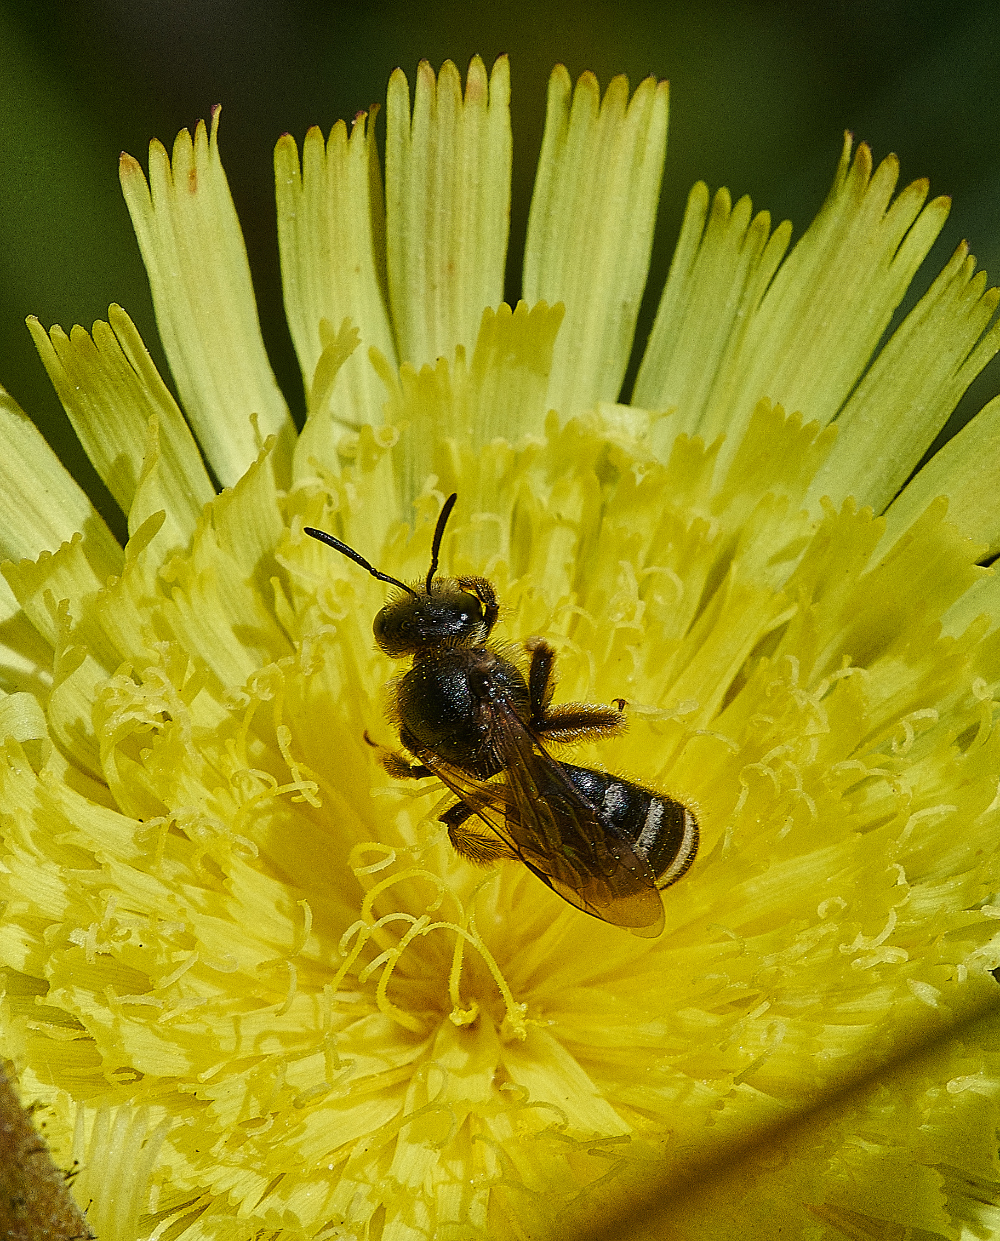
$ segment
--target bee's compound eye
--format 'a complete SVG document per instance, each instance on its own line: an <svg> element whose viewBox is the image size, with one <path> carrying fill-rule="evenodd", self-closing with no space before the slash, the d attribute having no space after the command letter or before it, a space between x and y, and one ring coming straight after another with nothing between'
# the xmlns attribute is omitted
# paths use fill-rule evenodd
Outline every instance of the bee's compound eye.
<svg viewBox="0 0 1000 1241"><path fill-rule="evenodd" d="M483 610L478 598L464 593L459 618L462 623L478 625L483 621Z"/></svg>
<svg viewBox="0 0 1000 1241"><path fill-rule="evenodd" d="M460 639L471 639L483 625L483 610L477 598L463 592L451 598L450 605L442 614L443 627L449 636Z"/></svg>
<svg viewBox="0 0 1000 1241"><path fill-rule="evenodd" d="M404 653L410 644L412 627L410 618L399 614L398 606L389 605L378 612L373 623L373 630L376 641L380 648L388 654L392 655Z"/></svg>

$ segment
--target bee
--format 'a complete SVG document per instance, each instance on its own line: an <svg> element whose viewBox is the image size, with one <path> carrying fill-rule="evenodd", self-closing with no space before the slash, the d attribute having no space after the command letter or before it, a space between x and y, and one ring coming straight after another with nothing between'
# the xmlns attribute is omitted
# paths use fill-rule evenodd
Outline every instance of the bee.
<svg viewBox="0 0 1000 1241"><path fill-rule="evenodd" d="M691 865L699 843L696 817L684 804L619 777L555 759L548 746L608 736L625 728L624 700L610 706L579 703L553 705L555 652L549 643L535 637L524 644L529 660L528 675L490 639L500 613L493 584L483 577L436 578L441 542L458 494L451 494L444 504L435 527L427 579L408 585L379 571L355 550L326 532L305 526L305 533L342 553L377 579L400 590L375 616L373 630L377 646L390 658L412 658L412 666L395 685L392 712L406 756L383 749L382 764L394 778L438 778L459 799L439 816L457 853L476 864L490 864L505 857L517 859L554 891L581 911L648 939L659 935L665 923L660 890L678 880Z"/></svg>

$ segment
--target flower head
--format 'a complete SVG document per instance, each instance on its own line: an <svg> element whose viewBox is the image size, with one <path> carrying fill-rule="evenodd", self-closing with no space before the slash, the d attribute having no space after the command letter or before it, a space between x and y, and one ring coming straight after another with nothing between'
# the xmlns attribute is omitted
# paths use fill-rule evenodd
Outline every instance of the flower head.
<svg viewBox="0 0 1000 1241"><path fill-rule="evenodd" d="M999 743L994 717L1000 607L994 574L977 566L999 546L995 404L910 478L964 388L1000 346L996 300L963 248L886 341L893 315L947 214L920 181L893 197L898 169L848 142L819 218L790 251L790 228L696 186L630 405L617 404L645 280L666 137L667 88L553 78L524 263L524 303L502 305L511 155L507 65L472 63L463 93L454 65L389 82L384 199L370 117L278 144L275 157L285 302L307 394L307 423L296 432L263 351L242 242L211 125L121 169L180 403L178 407L119 307L91 331L32 328L44 362L85 447L129 521L124 551L11 402L3 407L7 681L2 779L5 1041L28 1096L45 1104L56 1155L81 1161L76 1189L100 1238L563 1236L613 1211L654 1178L679 1183L996 1003ZM449 491L461 498L440 548L443 572L491 580L503 609L496 635L523 664L525 640L542 635L556 648L557 701L627 702L628 732L572 751L574 763L622 776L694 808L703 840L692 870L664 895L666 932L647 940L579 912L515 860L480 869L450 847L439 782L394 778L371 745L400 749L382 689L395 670L371 639L386 586L303 533L320 527L402 583L426 576L434 521ZM891 1199L882 1214L851 1198L841 1145L817 1137L781 1188L799 1228L883 1221L927 1228L980 1207L960 1177L915 1224ZM987 1053L963 1048L933 1078L983 1075L984 1113L995 1098ZM880 1151L891 1142L873 1102L851 1127ZM678 1235L728 1236L723 1208ZM912 1130L943 1127L928 1085Z"/></svg>

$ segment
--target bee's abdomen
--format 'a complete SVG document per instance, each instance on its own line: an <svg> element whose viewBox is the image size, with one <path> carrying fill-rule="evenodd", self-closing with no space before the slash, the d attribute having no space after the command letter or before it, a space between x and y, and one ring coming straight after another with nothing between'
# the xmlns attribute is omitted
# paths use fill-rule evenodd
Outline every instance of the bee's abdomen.
<svg viewBox="0 0 1000 1241"><path fill-rule="evenodd" d="M592 808L602 828L628 843L635 852L647 861L656 879L657 887L662 889L679 879L691 865L698 849L698 825L694 814L681 803L648 790L637 784L594 770L563 763L563 770L576 790Z"/></svg>

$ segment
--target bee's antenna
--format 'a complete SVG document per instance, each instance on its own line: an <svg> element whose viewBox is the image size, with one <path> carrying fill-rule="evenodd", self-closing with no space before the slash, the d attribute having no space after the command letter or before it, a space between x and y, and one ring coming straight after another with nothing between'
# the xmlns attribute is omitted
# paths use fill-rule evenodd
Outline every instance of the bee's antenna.
<svg viewBox="0 0 1000 1241"><path fill-rule="evenodd" d="M360 566L368 571L372 576L381 581L401 588L411 594L416 596L417 592L405 584L377 570L357 552L339 540L327 533L310 527L304 527L305 533L340 552Z"/></svg>
<svg viewBox="0 0 1000 1241"><path fill-rule="evenodd" d="M457 493L452 493L446 500L439 515L433 538L431 561L426 581L426 592L429 596L431 589L431 583L438 566L440 546L442 541L445 527L457 500Z"/></svg>

